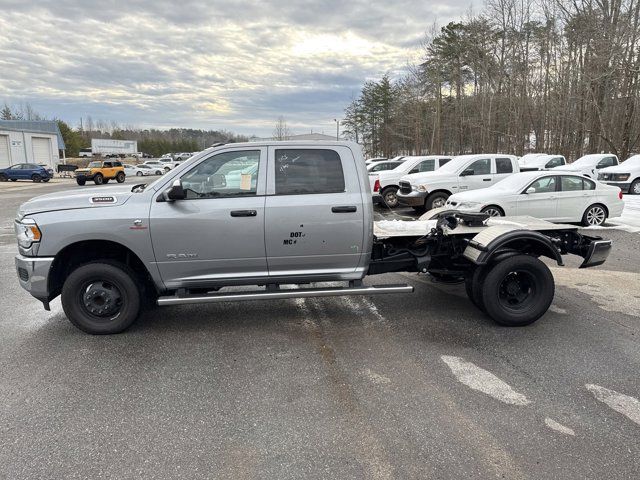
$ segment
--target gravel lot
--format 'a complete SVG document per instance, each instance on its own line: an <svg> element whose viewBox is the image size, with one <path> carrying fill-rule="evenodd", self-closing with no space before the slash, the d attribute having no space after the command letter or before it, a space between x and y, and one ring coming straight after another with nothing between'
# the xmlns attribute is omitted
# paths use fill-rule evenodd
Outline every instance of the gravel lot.
<svg viewBox="0 0 640 480"><path fill-rule="evenodd" d="M375 283L410 282L416 291L407 295L291 300L161 308L147 314L125 334L98 338L81 333L65 319L57 298L48 313L18 285L13 267L14 245L12 222L18 204L33 196L63 188L79 188L70 180L54 180L50 184L0 183L0 287L0 478L375 478L553 478L634 479L640 477L640 245L640 234L608 229L598 233L614 240L614 251L605 265L591 270L576 270L577 260L564 268L553 268L558 287L551 311L531 327L512 329L496 326L469 304L462 286L434 284L428 277L411 274L390 274L375 278Z"/></svg>

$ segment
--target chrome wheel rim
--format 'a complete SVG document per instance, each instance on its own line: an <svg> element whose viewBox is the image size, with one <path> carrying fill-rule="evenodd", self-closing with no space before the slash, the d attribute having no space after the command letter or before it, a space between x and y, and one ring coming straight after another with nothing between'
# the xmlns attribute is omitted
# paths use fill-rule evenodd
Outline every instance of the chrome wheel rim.
<svg viewBox="0 0 640 480"><path fill-rule="evenodd" d="M587 213L587 223L594 226L600 225L605 222L606 216L604 210L600 207L592 207Z"/></svg>
<svg viewBox="0 0 640 480"><path fill-rule="evenodd" d="M392 207L396 205L397 203L397 197L396 192L391 191L386 193L385 194L384 198L387 205L387 206Z"/></svg>
<svg viewBox="0 0 640 480"><path fill-rule="evenodd" d="M484 213L489 215L490 217L494 217L501 216L501 212L498 209L494 208L489 208L484 210Z"/></svg>
<svg viewBox="0 0 640 480"><path fill-rule="evenodd" d="M640 194L640 182L637 182L632 185L632 190L634 194Z"/></svg>
<svg viewBox="0 0 640 480"><path fill-rule="evenodd" d="M432 203L433 208L439 208L445 205L447 199L439 198L435 200Z"/></svg>

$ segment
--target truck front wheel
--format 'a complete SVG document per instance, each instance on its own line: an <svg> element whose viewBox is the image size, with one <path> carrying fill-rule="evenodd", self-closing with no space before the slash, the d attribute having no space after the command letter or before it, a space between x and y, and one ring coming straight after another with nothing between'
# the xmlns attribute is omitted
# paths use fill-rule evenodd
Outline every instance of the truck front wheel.
<svg viewBox="0 0 640 480"><path fill-rule="evenodd" d="M449 196L446 192L435 192L427 197L425 206L426 206L426 211L445 206L447 200Z"/></svg>
<svg viewBox="0 0 640 480"><path fill-rule="evenodd" d="M531 324L541 317L548 309L553 301L555 286L553 276L548 267L541 261L534 257L526 255L517 255L501 261L496 264L489 270L484 278L480 287L482 291L482 303L487 314L500 325L509 326L523 326Z"/></svg>
<svg viewBox="0 0 640 480"><path fill-rule="evenodd" d="M67 277L62 288L61 299L64 311L69 320L77 327L87 333L94 334L113 334L122 332L130 326L136 319L140 311L140 292L135 279L135 274L125 265L118 262L100 261L83 265L77 268Z"/></svg>

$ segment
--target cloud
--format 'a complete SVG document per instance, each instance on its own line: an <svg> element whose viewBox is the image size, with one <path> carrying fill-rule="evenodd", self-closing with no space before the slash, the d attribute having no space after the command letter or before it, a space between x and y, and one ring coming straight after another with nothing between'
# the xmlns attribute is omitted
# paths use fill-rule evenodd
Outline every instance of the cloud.
<svg viewBox="0 0 640 480"><path fill-rule="evenodd" d="M14 102L27 101L42 113L76 123L82 115L142 126L168 127L225 128L244 133L270 134L275 119L282 114L295 130L332 130L333 118L340 117L348 101L357 94L363 82L389 72L399 72L419 55L419 42L436 19L443 23L460 16L469 7L469 0L438 3L399 0L395 2L372 0L326 1L236 1L100 0L45 0L33 3L20 0L0 0L0 101Z"/></svg>

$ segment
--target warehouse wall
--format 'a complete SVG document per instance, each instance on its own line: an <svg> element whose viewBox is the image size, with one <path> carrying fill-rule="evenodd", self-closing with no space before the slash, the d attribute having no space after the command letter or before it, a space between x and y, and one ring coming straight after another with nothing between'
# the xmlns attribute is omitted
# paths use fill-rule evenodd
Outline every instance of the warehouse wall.
<svg viewBox="0 0 640 480"><path fill-rule="evenodd" d="M0 140L0 157L0 168L19 163L41 163L46 164L53 168L60 162L57 135L45 133L20 131L9 131L0 129L0 136L4 136ZM48 153L46 160L37 161L34 157L34 137L38 143L38 139L48 139ZM6 144L7 149L4 151L3 146ZM39 145L43 145L42 140Z"/></svg>

